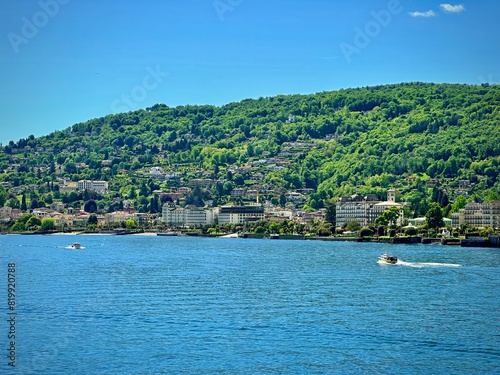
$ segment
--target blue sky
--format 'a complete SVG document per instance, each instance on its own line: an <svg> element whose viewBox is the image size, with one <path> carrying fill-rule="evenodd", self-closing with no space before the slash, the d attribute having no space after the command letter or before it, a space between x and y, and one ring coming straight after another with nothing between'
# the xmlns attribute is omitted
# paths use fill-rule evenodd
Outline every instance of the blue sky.
<svg viewBox="0 0 500 375"><path fill-rule="evenodd" d="M304 94L353 87L414 81L480 84L500 82L500 27L498 23L500 0L450 2L422 0L183 0L104 1L86 0L4 0L0 17L0 98L1 120L0 144L34 135L39 136L94 118L162 103L171 106L186 104L209 104L220 105L249 98L298 93Z"/></svg>

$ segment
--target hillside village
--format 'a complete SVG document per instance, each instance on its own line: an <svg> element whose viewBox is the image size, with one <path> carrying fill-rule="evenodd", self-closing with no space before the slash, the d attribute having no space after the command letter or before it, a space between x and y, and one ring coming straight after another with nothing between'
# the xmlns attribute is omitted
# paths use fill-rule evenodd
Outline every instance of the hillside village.
<svg viewBox="0 0 500 375"><path fill-rule="evenodd" d="M242 176L247 187L224 187L229 179L211 179L213 173L209 171L179 172L167 171L157 166L143 172L145 178L150 178L162 183L167 188L153 191L158 200L160 209L158 213L139 213L130 201L115 198L120 210L106 213L96 207L87 208L83 206L79 209L59 201L52 202L49 207L39 207L23 210L6 206L0 208L0 220L6 222L18 220L23 214L29 213L41 219L49 218L54 220L54 229L65 230L80 230L88 228L89 223L94 223L97 228L109 229L126 227L125 222L132 220L134 228L154 229L158 231L168 231L179 229L195 229L200 227L230 224L242 227L265 221L270 222L289 222L311 227L312 224L317 231L326 223L335 224L338 233L345 231L349 223L355 222L359 224L357 228L374 226L377 218L391 208L396 208L398 213L397 221L393 223L395 227L424 227L426 218L412 218L405 214L410 206L409 202L396 202L396 190L391 189L387 190L387 200L381 200L376 194L341 196L330 209L334 215L329 217L326 207L316 210L305 210L300 208L314 191L313 189L302 189L291 191L262 182L266 170L274 170L290 163L286 159L289 153L275 158L259 159L251 165L229 168L227 174L234 176ZM453 230L465 225L474 228L500 228L500 201L493 201L486 204L470 203L449 218L443 218L443 225ZM51 183L51 189L59 193L109 194L109 185L107 181L91 180L70 181L66 179L59 179L55 185ZM226 189L232 202L221 206L215 206L209 191L217 188ZM2 185L15 194L25 194L30 191L39 190L40 186L15 187L5 183ZM467 180L461 180L455 194L467 195L471 183ZM434 187L440 183L431 179L425 182L426 187ZM415 182L413 178L408 178L407 183ZM335 234L335 228L331 228L331 234ZM77 168L87 167L81 164ZM95 216L95 222L90 217Z"/></svg>
<svg viewBox="0 0 500 375"><path fill-rule="evenodd" d="M269 222L280 223L282 231L308 231L327 235L366 228L376 232L381 221L388 234L390 227L413 226L425 230L425 216L438 205L443 221L440 226L452 228L497 228L500 196L500 153L498 120L500 92L497 86L444 85L409 83L303 95L280 96L232 103L225 106L182 106L171 108L160 104L141 110L90 120L39 138L32 136L0 147L0 219L6 232L26 214L53 220L55 229L123 228L127 225L145 229L166 230L177 228L237 225L270 232ZM398 211L397 221L376 220L390 209ZM17 230L26 229L26 223L18 223Z"/></svg>

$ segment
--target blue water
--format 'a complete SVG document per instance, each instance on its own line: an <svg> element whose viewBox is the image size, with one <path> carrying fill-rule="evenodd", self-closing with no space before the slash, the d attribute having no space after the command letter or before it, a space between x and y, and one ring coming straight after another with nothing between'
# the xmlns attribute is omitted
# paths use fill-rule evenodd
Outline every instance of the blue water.
<svg viewBox="0 0 500 375"><path fill-rule="evenodd" d="M500 372L500 249L447 247L436 245L390 245L365 243L140 236L0 236L0 291L0 346L4 353L8 350L7 263L16 263L16 367L12 372L6 357L0 356L0 373L33 374L425 374L492 374ZM379 265L375 259L383 252L398 256L403 263L396 265ZM86 247L81 251L64 249L75 240Z"/></svg>

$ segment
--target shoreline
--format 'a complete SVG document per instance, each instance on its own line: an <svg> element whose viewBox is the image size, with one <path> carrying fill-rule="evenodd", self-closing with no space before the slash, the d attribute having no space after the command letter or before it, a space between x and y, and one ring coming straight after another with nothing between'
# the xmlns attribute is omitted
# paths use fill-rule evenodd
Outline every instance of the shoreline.
<svg viewBox="0 0 500 375"><path fill-rule="evenodd" d="M286 240L319 241L344 242L368 242L394 244L435 244L447 246L500 248L500 236L491 236L488 238L430 238L418 236L400 237L365 237L343 236L326 237L301 235L282 235L274 234L270 235L247 233L202 234L202 233L188 232L184 233L178 232L145 231L141 230L120 230L118 231L88 232L82 231L74 231L68 232L60 231L38 232L1 233L1 235L56 235L83 236L87 235L106 236L122 235L145 236L147 237L158 236L172 237L170 236L191 237L245 239Z"/></svg>

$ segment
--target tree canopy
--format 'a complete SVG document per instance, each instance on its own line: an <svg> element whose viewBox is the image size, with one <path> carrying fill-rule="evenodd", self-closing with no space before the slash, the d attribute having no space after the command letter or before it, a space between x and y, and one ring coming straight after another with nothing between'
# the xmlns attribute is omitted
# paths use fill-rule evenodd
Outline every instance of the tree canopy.
<svg viewBox="0 0 500 375"><path fill-rule="evenodd" d="M161 104L138 110L89 120L41 137L30 136L4 146L0 151L0 181L10 188L0 193L0 203L13 207L44 207L53 201L61 201L75 208L85 207L88 212L114 211L125 200L142 212L160 212L154 191L187 185L189 179L202 176L216 180L217 184L192 193L189 198L191 204L202 205L207 201L224 202L231 200L236 189L265 185L273 190L265 197L285 206L285 191L305 191L303 209L319 209L341 196L355 193L384 195L391 186L401 193L400 199L409 202L415 215L424 215L433 201L457 211L465 202L453 202L456 196L465 195L467 200L486 201L500 197L500 87L495 85L434 84L417 82L349 89L305 95L281 95L246 100L221 106L193 105L171 107ZM76 182L81 179L102 180L109 182L109 193L103 194L59 191L60 180ZM148 174L151 167L162 167L166 172L178 174L167 182L159 182ZM40 196L26 197L10 193L11 189L36 186ZM427 185L434 180L439 181L436 188ZM250 171L236 169L249 166Z"/></svg>

